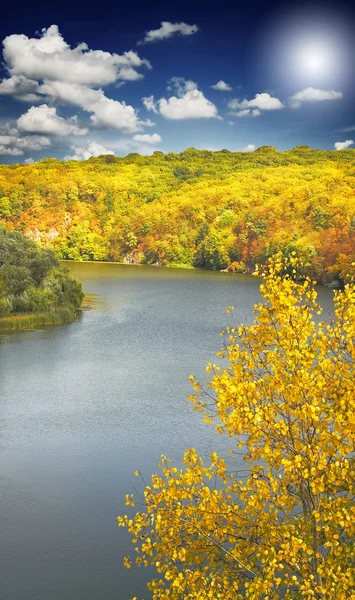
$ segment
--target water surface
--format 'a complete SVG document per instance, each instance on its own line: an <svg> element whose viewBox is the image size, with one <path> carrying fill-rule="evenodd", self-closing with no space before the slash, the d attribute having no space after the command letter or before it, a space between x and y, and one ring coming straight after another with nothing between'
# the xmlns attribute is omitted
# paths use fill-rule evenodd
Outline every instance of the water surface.
<svg viewBox="0 0 355 600"><path fill-rule="evenodd" d="M195 447L204 457L216 449L223 454L228 445L192 408L187 399L192 390L188 378L191 373L204 380L206 363L213 360L222 342L218 332L230 321L225 309L233 304L236 319L251 323L254 303L259 300L258 280L250 276L126 265L73 263L69 265L73 274L83 282L85 291L96 301L94 309L84 313L81 320L72 324L0 336L0 500L1 522L0 560L0 600L127 600L134 595L148 599L145 570L123 569L122 560L131 544L125 532L116 526L116 515L125 512L124 498L138 483L133 474L138 467L148 480L163 452L177 462L187 447ZM321 287L321 302L327 312L331 305L332 291Z"/></svg>

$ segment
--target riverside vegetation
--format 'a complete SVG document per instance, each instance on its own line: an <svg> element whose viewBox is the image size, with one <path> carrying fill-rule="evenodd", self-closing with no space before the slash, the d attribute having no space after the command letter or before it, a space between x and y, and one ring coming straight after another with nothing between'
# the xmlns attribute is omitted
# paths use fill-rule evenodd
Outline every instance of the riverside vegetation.
<svg viewBox="0 0 355 600"><path fill-rule="evenodd" d="M336 278L345 278L352 271L355 258L355 150L321 151L302 146L281 153L272 147L262 147L252 153L214 152L190 148L180 154L156 152L147 158L134 153L123 158L107 155L81 162L46 159L31 165L0 165L0 222L8 229L19 229L43 245L53 248L61 259L115 261L208 268L216 270L229 269L242 272L252 272L256 264L262 264L278 251L289 257L294 250L302 258L313 278L324 283Z"/></svg>
<svg viewBox="0 0 355 600"><path fill-rule="evenodd" d="M125 503L133 508L137 502L139 512L120 517L117 522L132 534L137 566L155 566L157 573L148 586L154 600L216 600L355 600L355 462L354 458L355 438L355 288L353 284L335 294L335 319L330 323L314 321L315 313L321 314L313 282L309 278L297 283L299 263L292 255L288 265L280 255L265 268L260 290L264 301L255 306L255 322L249 326L233 326L226 331L226 345L221 355L225 366L210 364L207 369L213 376L205 389L192 377L195 392L191 399L196 410L204 412L206 422L215 422L218 432L228 437L232 447L228 460L213 452L207 465L194 449L187 450L183 458L184 468L175 468L164 455L161 462L162 473L154 475L142 494L128 495ZM240 452L244 455L246 469L238 470ZM127 557L124 564L130 568L131 560Z"/></svg>
<svg viewBox="0 0 355 600"><path fill-rule="evenodd" d="M29 328L38 325L63 323L74 320L83 298L82 285L71 277L67 270L60 268L59 261L51 249L42 249L34 242L19 232L8 232L1 226L0 231L0 330Z"/></svg>

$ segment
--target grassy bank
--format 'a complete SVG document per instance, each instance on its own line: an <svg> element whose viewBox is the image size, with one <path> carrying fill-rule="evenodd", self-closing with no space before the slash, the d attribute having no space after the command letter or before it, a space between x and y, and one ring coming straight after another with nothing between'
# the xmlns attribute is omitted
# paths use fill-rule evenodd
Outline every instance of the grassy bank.
<svg viewBox="0 0 355 600"><path fill-rule="evenodd" d="M40 326L49 325L56 325L73 322L78 318L78 312L65 308L62 309L46 313L18 314L0 318L0 332L7 331L16 331L29 329L33 329Z"/></svg>

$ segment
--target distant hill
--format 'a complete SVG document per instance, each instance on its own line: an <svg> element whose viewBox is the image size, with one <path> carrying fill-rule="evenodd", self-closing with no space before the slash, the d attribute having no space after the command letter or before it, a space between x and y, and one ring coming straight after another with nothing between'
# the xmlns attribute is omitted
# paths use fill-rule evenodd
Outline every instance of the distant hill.
<svg viewBox="0 0 355 600"><path fill-rule="evenodd" d="M190 148L180 154L156 152L150 157L131 154L123 158L107 155L81 162L46 159L31 165L0 165L0 222L8 229L17 229L42 245L54 248L60 258L86 260L105 260L202 267L210 269L231 269L250 272L256 263L264 262L267 257L279 250L286 254L295 251L303 256L313 276L324 282L349 273L355 260L355 150L323 151L301 146L281 153L272 147L264 146L252 153L215 152Z"/></svg>

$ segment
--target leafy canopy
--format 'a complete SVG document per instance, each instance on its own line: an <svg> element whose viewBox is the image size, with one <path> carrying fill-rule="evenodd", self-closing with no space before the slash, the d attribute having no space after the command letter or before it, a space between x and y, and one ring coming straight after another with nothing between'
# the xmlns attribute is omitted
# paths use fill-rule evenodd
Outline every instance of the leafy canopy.
<svg viewBox="0 0 355 600"><path fill-rule="evenodd" d="M154 264L194 266L217 270L229 267L234 270L252 272L257 263L262 264L279 250L287 257L295 250L307 263L313 278L323 282L345 277L355 259L355 150L329 151L300 147L280 153L273 147L263 147L252 153L187 149L180 154L155 152L152 156L129 155L123 158L104 156L81 162L49 159L30 165L0 165L0 223L9 229L19 229L43 245L52 247L62 259L126 261Z"/></svg>
<svg viewBox="0 0 355 600"><path fill-rule="evenodd" d="M176 469L164 455L161 462L162 473L154 476L144 492L145 510L132 516L118 517L118 524L127 528L132 535L138 565L155 565L158 575L149 584L153 599L194 599L255 600L300 599L347 600L355 599L355 465L354 461L355 429L355 383L354 370L355 348L355 287L349 284L344 291L335 294L335 318L329 323L315 321L321 310L316 301L317 295L311 280L298 281L294 278L299 265L294 256L286 263L278 257L270 261L262 276L261 293L264 301L255 306L255 322L250 326L237 326L226 329L226 347L220 354L226 361L225 366L208 365L212 378L205 389L192 377L195 393L191 399L196 410L201 411L233 445L231 457L227 460L213 452L207 465L193 448L184 453L184 469ZM242 450L248 466L248 476L238 473L237 453ZM136 498L128 494L127 505L134 506Z"/></svg>
<svg viewBox="0 0 355 600"><path fill-rule="evenodd" d="M60 263L52 250L40 248L37 244L19 232L9 232L4 227L0 227L0 317L9 316L24 313L28 314L35 313L52 312L58 309L67 309L74 314L76 309L80 306L83 296L81 284L71 277L68 272L60 268Z"/></svg>

